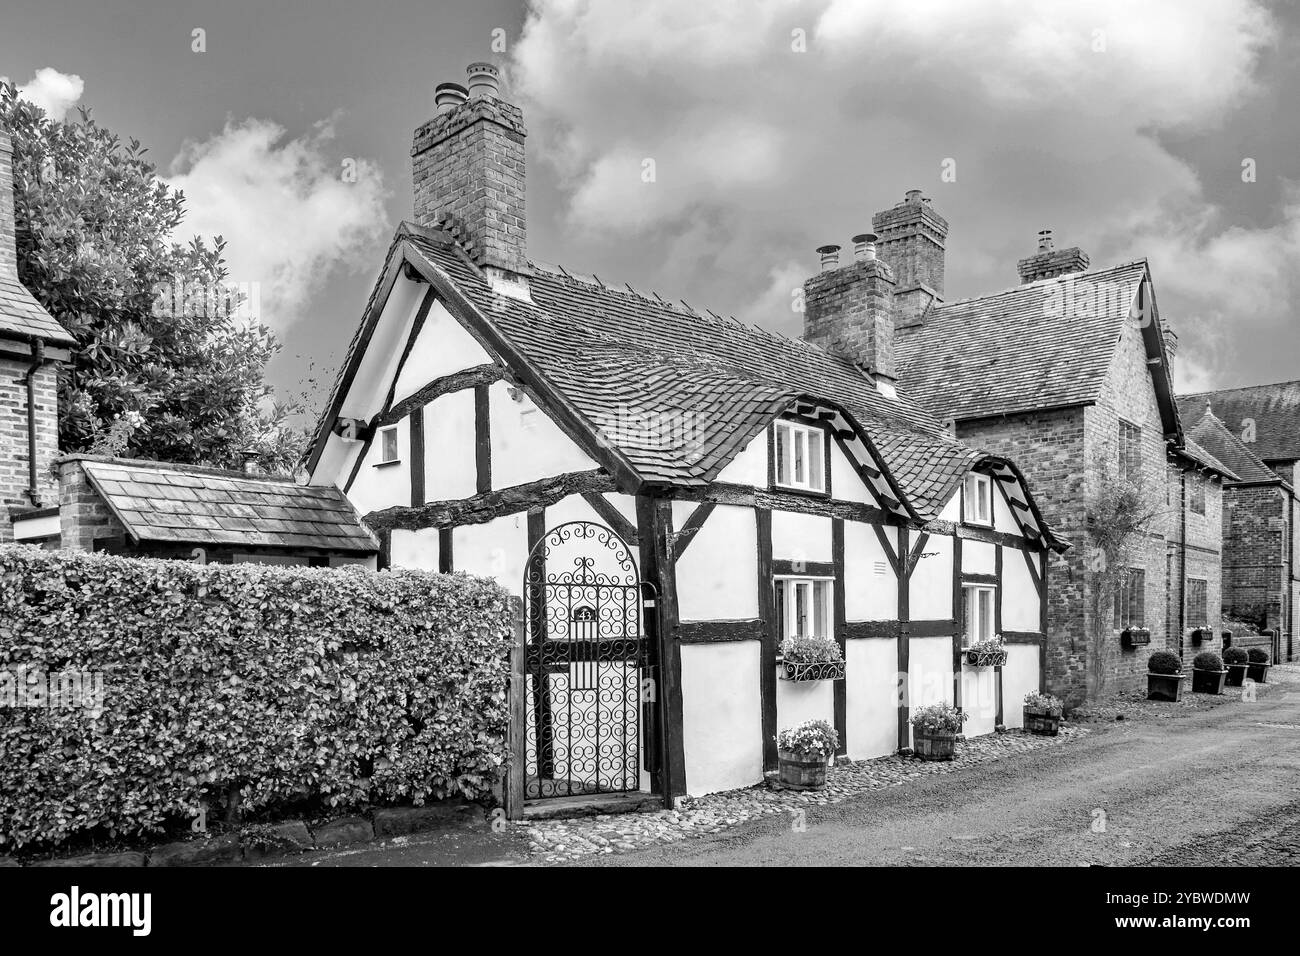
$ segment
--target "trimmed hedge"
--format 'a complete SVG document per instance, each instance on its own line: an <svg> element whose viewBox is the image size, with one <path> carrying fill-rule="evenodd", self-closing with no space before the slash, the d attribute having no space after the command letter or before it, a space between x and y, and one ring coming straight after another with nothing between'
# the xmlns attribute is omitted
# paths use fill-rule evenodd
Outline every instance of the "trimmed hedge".
<svg viewBox="0 0 1300 956"><path fill-rule="evenodd" d="M1150 655L1147 662L1150 673L1170 675L1181 673L1182 668L1182 659L1172 652L1162 650L1154 652Z"/></svg>
<svg viewBox="0 0 1300 956"><path fill-rule="evenodd" d="M0 846L59 842L87 830L121 836L154 833L237 790L241 809L257 811L310 800L330 806L438 799L459 794L475 800L489 792L507 755L507 687L513 618L507 593L490 580L423 572L197 564L0 546L0 675L22 667L103 673L103 711L60 707L0 706Z"/></svg>
<svg viewBox="0 0 1300 956"><path fill-rule="evenodd" d="M1206 651L1196 655L1193 662L1194 669L1213 671L1217 672L1223 670L1223 660L1216 652Z"/></svg>

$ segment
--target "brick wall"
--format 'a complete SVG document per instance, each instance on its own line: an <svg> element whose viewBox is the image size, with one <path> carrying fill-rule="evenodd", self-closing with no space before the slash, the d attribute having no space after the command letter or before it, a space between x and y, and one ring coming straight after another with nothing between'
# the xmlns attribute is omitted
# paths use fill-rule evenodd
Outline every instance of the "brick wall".
<svg viewBox="0 0 1300 956"><path fill-rule="evenodd" d="M893 307L894 277L890 266L879 260L853 261L840 268L819 273L806 281L804 287L804 340L838 354L873 372L896 378Z"/></svg>
<svg viewBox="0 0 1300 956"><path fill-rule="evenodd" d="M65 549L94 551L95 540L124 537L127 532L92 486L78 461L67 461L59 465L59 499L62 545Z"/></svg>
<svg viewBox="0 0 1300 956"><path fill-rule="evenodd" d="M0 356L0 541L12 540L13 532L9 511L31 509L34 505L27 493L29 485L28 403L25 379L30 363ZM57 393L57 370L48 364L37 372L36 383L37 484L42 507L53 507L58 501L57 485L52 468L58 452Z"/></svg>
<svg viewBox="0 0 1300 956"><path fill-rule="evenodd" d="M1283 597L1288 591L1284 558L1287 541L1286 511L1290 505L1289 496L1283 488L1273 485L1230 486L1225 491L1226 506L1224 510L1224 554L1225 610L1231 618L1255 622L1259 627L1271 629L1282 627Z"/></svg>

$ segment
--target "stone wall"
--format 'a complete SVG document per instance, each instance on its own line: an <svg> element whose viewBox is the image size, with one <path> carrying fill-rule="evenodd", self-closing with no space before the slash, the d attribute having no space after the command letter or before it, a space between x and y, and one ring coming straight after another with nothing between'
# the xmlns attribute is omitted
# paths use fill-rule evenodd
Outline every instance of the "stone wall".
<svg viewBox="0 0 1300 956"><path fill-rule="evenodd" d="M95 550L95 540L109 538L123 538L127 531L112 513L108 506L91 485L80 463L74 460L61 463L59 467L59 499L62 547L71 550Z"/></svg>

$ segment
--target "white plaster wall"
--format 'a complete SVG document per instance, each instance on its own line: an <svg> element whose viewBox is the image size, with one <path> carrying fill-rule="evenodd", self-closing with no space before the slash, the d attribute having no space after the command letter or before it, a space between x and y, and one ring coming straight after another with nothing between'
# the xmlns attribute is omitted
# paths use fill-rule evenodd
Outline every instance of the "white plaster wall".
<svg viewBox="0 0 1300 956"><path fill-rule="evenodd" d="M737 456L721 470L716 480L720 482L759 487L768 487L768 432L766 428L755 436Z"/></svg>
<svg viewBox="0 0 1300 956"><path fill-rule="evenodd" d="M424 408L425 437L425 497L428 502L455 500L471 497L477 493L477 468L476 464L474 394L472 389L442 395Z"/></svg>
<svg viewBox="0 0 1300 956"><path fill-rule="evenodd" d="M969 540L964 540L962 546L962 569L964 573L973 574L994 574L996 570L996 553L997 545L985 542Z"/></svg>
<svg viewBox="0 0 1300 956"><path fill-rule="evenodd" d="M962 709L970 718L963 727L963 733L968 737L973 737L994 732L996 724L997 701L996 696L996 673L994 667L972 667L963 663L961 679L962 685Z"/></svg>
<svg viewBox="0 0 1300 956"><path fill-rule="evenodd" d="M393 506L410 506L410 423L408 418L396 423L400 461L394 464L378 465L382 458L382 442L377 438L371 443L357 473L356 479L346 495L361 515Z"/></svg>
<svg viewBox="0 0 1300 956"><path fill-rule="evenodd" d="M762 780L763 770L760 688L760 644L757 640L711 644L685 645L681 647L684 743L687 792L695 796L751 785Z"/></svg>
<svg viewBox="0 0 1300 956"><path fill-rule="evenodd" d="M1003 556L1002 629L1014 631L1039 631L1041 624L1039 597L1028 569L1024 554L1016 549L1006 548ZM1030 554L1029 558L1034 564L1036 571L1040 566L1039 555Z"/></svg>
<svg viewBox="0 0 1300 956"><path fill-rule="evenodd" d="M893 620L897 618L897 581L884 550L870 525L850 521L845 523L845 609L847 621ZM896 528L886 527L885 534L896 546Z"/></svg>
<svg viewBox="0 0 1300 956"><path fill-rule="evenodd" d="M933 703L946 702L953 705L952 642L950 637L914 638L909 640L908 692L911 711Z"/></svg>
<svg viewBox="0 0 1300 956"><path fill-rule="evenodd" d="M944 535L930 535L921 553L930 555L918 558L910 583L910 617L914 620L930 620L949 619L953 617L952 598L953 584L952 580L953 550L951 537ZM911 540L913 547L916 540L914 536Z"/></svg>
<svg viewBox="0 0 1300 956"><path fill-rule="evenodd" d="M827 517L775 510L771 513L772 529L773 559L800 560L814 562L828 562L832 560L831 519Z"/></svg>
<svg viewBox="0 0 1300 956"><path fill-rule="evenodd" d="M572 472L587 471L597 468L597 463L562 431L554 422L523 393L519 392L519 401L510 397L508 385L502 381L489 386L489 414L493 489L499 489Z"/></svg>
<svg viewBox="0 0 1300 956"><path fill-rule="evenodd" d="M992 490L994 529L1013 533L1019 533L1019 526L1008 505L1005 497L999 486L1003 484L998 478L994 477Z"/></svg>
<svg viewBox="0 0 1300 956"><path fill-rule="evenodd" d="M439 570L439 531L435 528L427 528L413 531L396 529L391 532L390 545L390 562L393 567L410 568L435 571Z"/></svg>
<svg viewBox="0 0 1300 956"><path fill-rule="evenodd" d="M566 523L578 521L591 522L606 526L604 519L599 516L591 505L580 495L575 494L567 497L545 509L545 527L548 532L552 529ZM638 556L633 548L634 557Z"/></svg>
<svg viewBox="0 0 1300 956"><path fill-rule="evenodd" d="M958 489L944 506L939 515L939 519L947 521L958 522L962 520L961 509L961 493Z"/></svg>
<svg viewBox="0 0 1300 956"><path fill-rule="evenodd" d="M897 642L894 638L882 639L852 639L846 642L846 743L848 756L853 759L866 759L892 753L897 750L897 726L899 695L897 668Z"/></svg>
<svg viewBox="0 0 1300 956"><path fill-rule="evenodd" d="M394 394L394 402L399 402L438 378L476 366L491 363L493 358L446 309L440 300L433 304L398 378Z"/></svg>
<svg viewBox="0 0 1300 956"><path fill-rule="evenodd" d="M830 448L832 485L832 495L835 499L866 503L874 505L878 503L873 492L864 484L856 467L840 448L839 443L832 440Z"/></svg>
<svg viewBox="0 0 1300 956"><path fill-rule="evenodd" d="M745 507L718 505L692 539L676 565L677 593L679 617L682 621L746 620L758 617L757 574L757 530L754 510ZM673 502L673 526L679 530L696 505L689 502Z"/></svg>
<svg viewBox="0 0 1300 956"><path fill-rule="evenodd" d="M811 681L790 681L780 678L784 668L778 667L777 694L777 728L778 732L808 720L824 720L834 727L833 682L829 680Z"/></svg>
<svg viewBox="0 0 1300 956"><path fill-rule="evenodd" d="M1009 728L1023 728L1023 699L1027 693L1038 690L1040 685L1039 666L1039 648L1035 645L1008 645L1008 661L1003 670L1004 724Z"/></svg>
<svg viewBox="0 0 1300 956"><path fill-rule="evenodd" d="M454 571L494 578L512 594L522 595L522 581L527 555L527 516L525 512L495 519L489 522L458 527L452 533Z"/></svg>

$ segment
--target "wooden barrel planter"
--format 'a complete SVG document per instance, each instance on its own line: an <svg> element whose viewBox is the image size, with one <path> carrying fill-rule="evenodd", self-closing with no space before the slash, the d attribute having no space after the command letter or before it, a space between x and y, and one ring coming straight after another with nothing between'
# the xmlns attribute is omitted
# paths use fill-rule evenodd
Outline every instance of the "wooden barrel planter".
<svg viewBox="0 0 1300 956"><path fill-rule="evenodd" d="M817 790L824 789L826 782L828 762L825 758L813 757L786 751L778 751L778 769L780 782L786 787L803 790Z"/></svg>
<svg viewBox="0 0 1300 956"><path fill-rule="evenodd" d="M1247 675L1249 664L1226 664L1227 669L1226 686L1231 687L1241 687Z"/></svg>
<svg viewBox="0 0 1300 956"><path fill-rule="evenodd" d="M1148 672L1148 700L1175 702L1180 701L1185 674L1161 674Z"/></svg>
<svg viewBox="0 0 1300 956"><path fill-rule="evenodd" d="M954 759L957 734L955 732L925 731L913 728L914 752L921 759L938 761Z"/></svg>
<svg viewBox="0 0 1300 956"><path fill-rule="evenodd" d="M1195 693L1203 693L1217 695L1222 693L1228 674L1228 670L1209 670L1198 668L1193 668L1193 675L1192 688Z"/></svg>
<svg viewBox="0 0 1300 956"><path fill-rule="evenodd" d="M1024 724L1024 729L1028 732L1040 735L1055 736L1059 735L1059 730L1061 718L1061 714L1047 711L1036 711L1025 708L1023 712Z"/></svg>

